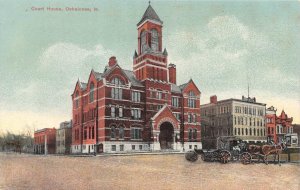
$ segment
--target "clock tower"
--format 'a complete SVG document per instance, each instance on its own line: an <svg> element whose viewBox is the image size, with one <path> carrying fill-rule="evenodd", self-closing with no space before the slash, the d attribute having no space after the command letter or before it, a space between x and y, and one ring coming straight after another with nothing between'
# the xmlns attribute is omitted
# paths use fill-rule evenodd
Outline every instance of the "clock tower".
<svg viewBox="0 0 300 190"><path fill-rule="evenodd" d="M167 50L162 51L162 29L163 23L150 4L149 5L144 14L141 20L137 23L138 37L138 52L134 52L133 68L136 78L142 81L149 79L160 81L168 82L167 56Z"/></svg>

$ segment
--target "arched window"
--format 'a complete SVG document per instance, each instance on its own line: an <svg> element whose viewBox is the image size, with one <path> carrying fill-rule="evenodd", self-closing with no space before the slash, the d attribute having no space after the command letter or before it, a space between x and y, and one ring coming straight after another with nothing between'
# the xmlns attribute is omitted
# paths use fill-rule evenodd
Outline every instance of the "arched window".
<svg viewBox="0 0 300 190"><path fill-rule="evenodd" d="M261 133L260 133L262 137L263 135L263 129L261 129Z"/></svg>
<svg viewBox="0 0 300 190"><path fill-rule="evenodd" d="M144 30L141 34L140 39L141 37L141 51L142 53L146 50L147 46L146 37L147 39L147 32L145 31Z"/></svg>
<svg viewBox="0 0 300 190"><path fill-rule="evenodd" d="M90 89L89 98L89 102L93 102L94 100L94 85L93 81L90 85Z"/></svg>
<svg viewBox="0 0 300 190"><path fill-rule="evenodd" d="M119 129L119 139L124 139L124 128L122 125Z"/></svg>
<svg viewBox="0 0 300 190"><path fill-rule="evenodd" d="M116 77L112 79L111 82L113 84L116 86L124 85L123 84L123 82L118 78Z"/></svg>
<svg viewBox="0 0 300 190"><path fill-rule="evenodd" d="M111 135L110 133L111 139L114 139L116 136L115 132L116 134L116 130L115 126L112 126L111 129Z"/></svg>
<svg viewBox="0 0 300 190"><path fill-rule="evenodd" d="M190 91L188 97L189 95L188 100L188 107L193 108L197 107L196 106L196 101L195 97L196 99L194 92L192 91Z"/></svg>
<svg viewBox="0 0 300 190"><path fill-rule="evenodd" d="M248 129L246 127L245 132L246 137L248 134Z"/></svg>
<svg viewBox="0 0 300 190"><path fill-rule="evenodd" d="M250 136L252 136L252 129L250 127L249 131L250 129Z"/></svg>
<svg viewBox="0 0 300 190"><path fill-rule="evenodd" d="M188 139L191 140L192 138L192 129L189 129L188 134Z"/></svg>
<svg viewBox="0 0 300 190"><path fill-rule="evenodd" d="M111 83L115 85L116 86L112 88L111 93L111 97L114 99L122 99L122 88L121 90L120 85L123 85L123 82L118 78L116 77L112 79Z"/></svg>
<svg viewBox="0 0 300 190"><path fill-rule="evenodd" d="M193 134L193 139L196 140L197 138L197 129L194 129Z"/></svg>
<svg viewBox="0 0 300 190"><path fill-rule="evenodd" d="M79 106L79 98L78 95L79 97L79 92L77 91L76 90L75 97L75 108L78 108Z"/></svg>
<svg viewBox="0 0 300 190"><path fill-rule="evenodd" d="M260 136L259 131L259 129L257 129L257 136Z"/></svg>
<svg viewBox="0 0 300 190"><path fill-rule="evenodd" d="M154 51L158 51L159 47L158 48L159 40L158 31L156 29L152 29L151 32L151 49Z"/></svg>

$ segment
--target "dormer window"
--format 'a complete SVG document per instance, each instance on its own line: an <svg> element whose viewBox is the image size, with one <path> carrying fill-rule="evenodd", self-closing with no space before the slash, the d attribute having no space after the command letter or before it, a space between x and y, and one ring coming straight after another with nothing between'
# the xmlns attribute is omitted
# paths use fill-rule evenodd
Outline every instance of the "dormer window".
<svg viewBox="0 0 300 190"><path fill-rule="evenodd" d="M158 49L159 40L158 31L156 29L152 29L151 32L151 49L154 51L158 51L159 47Z"/></svg>

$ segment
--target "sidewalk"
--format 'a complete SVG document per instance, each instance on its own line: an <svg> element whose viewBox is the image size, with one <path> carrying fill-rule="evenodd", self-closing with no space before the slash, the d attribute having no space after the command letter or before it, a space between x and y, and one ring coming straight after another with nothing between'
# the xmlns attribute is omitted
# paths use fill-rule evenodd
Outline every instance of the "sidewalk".
<svg viewBox="0 0 300 190"><path fill-rule="evenodd" d="M96 157L100 157L113 156L128 156L145 155L161 155L178 154L185 154L185 152L173 151L164 151L166 152L158 151L155 151L151 152L134 152L118 153L105 153L97 154ZM93 157L96 155L92 154L71 154L69 155L65 155L63 156L78 157Z"/></svg>

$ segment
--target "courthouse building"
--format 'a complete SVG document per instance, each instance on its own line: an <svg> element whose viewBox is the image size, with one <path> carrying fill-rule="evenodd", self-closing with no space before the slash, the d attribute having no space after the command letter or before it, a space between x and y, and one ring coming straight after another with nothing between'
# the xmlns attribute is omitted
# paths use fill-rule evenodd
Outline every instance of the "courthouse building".
<svg viewBox="0 0 300 190"><path fill-rule="evenodd" d="M267 142L266 132L265 117L266 104L256 102L256 98L244 97L243 95L242 99L229 99L217 101L217 96L210 96L210 103L201 105L201 113L202 131L204 140L209 139L214 139L220 136L235 136L247 142Z"/></svg>
<svg viewBox="0 0 300 190"><path fill-rule="evenodd" d="M72 153L79 153L120 152L131 151L141 151L172 150L181 151L194 148L194 147L201 148L200 113L200 91L192 79L181 85L177 85L176 78L176 65L168 63L168 55L167 51L163 46L163 33L162 31L163 23L150 4L141 19L137 25L138 36L137 37L137 51L134 52L133 61L133 71L122 69L121 65L114 56L109 59L108 64L101 72L91 71L86 83L78 80L72 95L73 107L72 146Z"/></svg>

